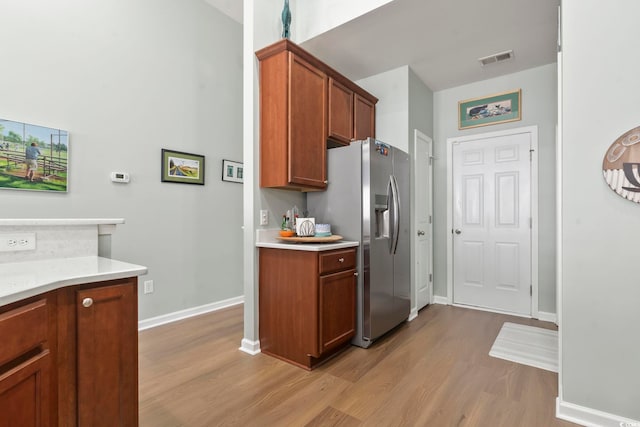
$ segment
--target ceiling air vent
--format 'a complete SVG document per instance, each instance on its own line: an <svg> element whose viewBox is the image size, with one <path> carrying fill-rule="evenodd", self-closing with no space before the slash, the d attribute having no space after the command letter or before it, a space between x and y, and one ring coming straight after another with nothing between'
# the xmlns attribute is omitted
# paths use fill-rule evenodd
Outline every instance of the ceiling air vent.
<svg viewBox="0 0 640 427"><path fill-rule="evenodd" d="M481 64L483 66L493 63L504 61L513 58L513 50L502 52L477 59Z"/></svg>

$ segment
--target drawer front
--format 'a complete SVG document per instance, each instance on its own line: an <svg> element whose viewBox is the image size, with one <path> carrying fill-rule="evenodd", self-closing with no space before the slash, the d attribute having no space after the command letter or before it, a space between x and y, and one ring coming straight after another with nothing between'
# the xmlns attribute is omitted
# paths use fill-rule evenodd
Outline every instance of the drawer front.
<svg viewBox="0 0 640 427"><path fill-rule="evenodd" d="M356 249L348 249L346 250L340 250L322 253L319 256L319 267L321 275L349 269L355 268L356 264Z"/></svg>
<svg viewBox="0 0 640 427"><path fill-rule="evenodd" d="M2 345L0 345L0 365L4 364L38 346L47 339L47 309L46 300L42 299L37 301L1 314L0 315L0 337L2 337Z"/></svg>

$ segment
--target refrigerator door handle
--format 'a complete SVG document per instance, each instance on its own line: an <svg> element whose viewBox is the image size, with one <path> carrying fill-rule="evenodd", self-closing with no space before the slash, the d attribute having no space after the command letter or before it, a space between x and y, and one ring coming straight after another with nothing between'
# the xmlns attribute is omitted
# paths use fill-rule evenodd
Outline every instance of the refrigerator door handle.
<svg viewBox="0 0 640 427"><path fill-rule="evenodd" d="M394 220L392 216L394 211L392 207L394 204L395 200L393 196L393 186L392 182L393 176L391 175L389 179L387 190L387 216L386 220L388 236L389 252L391 254L393 254L393 244L395 237L395 233ZM391 222L391 224L388 223Z"/></svg>
<svg viewBox="0 0 640 427"><path fill-rule="evenodd" d="M390 183L392 196L393 214L393 221L392 226L393 232L391 252L392 254L396 254L400 229L400 223L399 219L400 215L400 204L398 194L398 189L396 177L392 174L390 177Z"/></svg>

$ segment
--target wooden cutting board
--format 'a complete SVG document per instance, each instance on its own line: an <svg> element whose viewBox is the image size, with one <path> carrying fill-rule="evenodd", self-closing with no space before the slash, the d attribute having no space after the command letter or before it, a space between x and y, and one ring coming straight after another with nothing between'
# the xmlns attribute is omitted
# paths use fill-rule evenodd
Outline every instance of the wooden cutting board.
<svg viewBox="0 0 640 427"><path fill-rule="evenodd" d="M324 243L335 242L344 238L339 235L330 235L332 236L320 237L301 237L297 236L287 237L278 236L278 239L289 242L306 243Z"/></svg>

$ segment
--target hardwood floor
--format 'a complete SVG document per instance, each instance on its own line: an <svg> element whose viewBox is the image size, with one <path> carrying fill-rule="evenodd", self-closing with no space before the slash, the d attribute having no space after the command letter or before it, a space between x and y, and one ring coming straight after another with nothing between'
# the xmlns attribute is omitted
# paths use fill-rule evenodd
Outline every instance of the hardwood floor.
<svg viewBox="0 0 640 427"><path fill-rule="evenodd" d="M555 418L555 399L557 395L557 374L491 357L487 354L504 321L556 329L555 325L539 321L448 306L434 305L423 309L416 320L404 324L366 350L353 346L310 373L264 354L251 356L238 350L243 333L242 316L243 305L140 332L139 336L140 388L140 425L152 427L188 426L513 426L551 427L575 425Z"/></svg>

